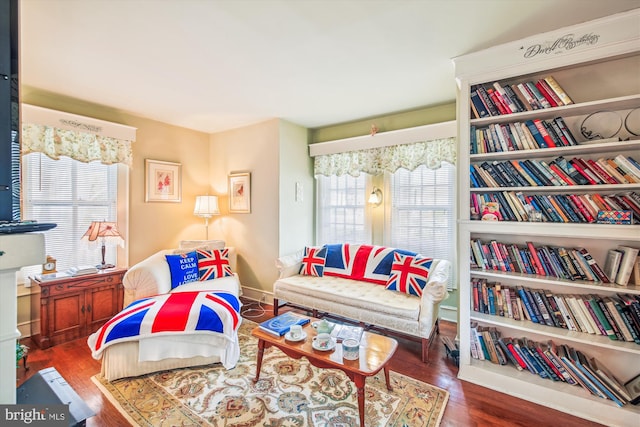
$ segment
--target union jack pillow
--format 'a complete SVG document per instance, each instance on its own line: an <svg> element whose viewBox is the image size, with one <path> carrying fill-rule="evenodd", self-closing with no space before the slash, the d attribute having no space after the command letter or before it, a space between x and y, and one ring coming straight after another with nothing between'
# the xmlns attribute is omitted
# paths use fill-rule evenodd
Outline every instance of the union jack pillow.
<svg viewBox="0 0 640 427"><path fill-rule="evenodd" d="M323 246L321 247L305 247L304 255L302 260L302 264L300 269L299 274L311 276L322 277L326 260L327 247Z"/></svg>
<svg viewBox="0 0 640 427"><path fill-rule="evenodd" d="M392 265L389 279L386 285L386 289L400 292L421 297L424 288L427 282L429 274L429 270L432 264L433 259L416 256L407 256L396 252L394 255L394 261Z"/></svg>
<svg viewBox="0 0 640 427"><path fill-rule="evenodd" d="M198 259L199 279L201 281L211 280L223 277L232 276L233 272L229 263L228 248L220 250L213 250L199 249L195 251Z"/></svg>

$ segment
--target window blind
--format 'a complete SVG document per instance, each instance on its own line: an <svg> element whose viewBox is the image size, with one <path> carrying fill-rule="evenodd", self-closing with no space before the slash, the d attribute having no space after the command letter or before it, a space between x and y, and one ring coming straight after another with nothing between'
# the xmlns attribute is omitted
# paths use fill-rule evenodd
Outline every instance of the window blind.
<svg viewBox="0 0 640 427"><path fill-rule="evenodd" d="M23 156L22 163L23 219L56 223L57 227L46 232L45 242L46 254L56 258L58 271L63 271L72 266L83 265L95 265L101 262L100 248L90 248L80 239L93 220L117 221L117 191L118 165L105 165L99 162L84 163L64 156L56 161L41 153L32 153ZM106 250L106 262L117 264L115 248ZM39 266L31 271L25 271L25 274L39 273Z"/></svg>
<svg viewBox="0 0 640 427"><path fill-rule="evenodd" d="M370 219L366 214L366 186L371 177L362 173L358 178L349 175L335 176L317 176L317 216L316 241L318 245L344 242L355 243L371 243L371 226Z"/></svg>
<svg viewBox="0 0 640 427"><path fill-rule="evenodd" d="M401 169L392 174L387 175L390 203L389 212L385 226L385 239L390 246L411 250L433 258L447 259L453 263L455 255L455 199L455 166L444 162L439 169L429 169L425 166L421 166L412 171ZM456 281L453 277L448 286L453 288Z"/></svg>

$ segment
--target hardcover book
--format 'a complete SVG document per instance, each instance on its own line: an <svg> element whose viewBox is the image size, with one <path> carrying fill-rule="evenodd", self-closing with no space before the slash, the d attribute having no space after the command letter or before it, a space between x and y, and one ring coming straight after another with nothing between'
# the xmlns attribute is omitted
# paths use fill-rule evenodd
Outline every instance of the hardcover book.
<svg viewBox="0 0 640 427"><path fill-rule="evenodd" d="M259 329L276 336L281 336L287 333L292 325L305 325L311 320L307 317L291 312L286 312L259 324Z"/></svg>

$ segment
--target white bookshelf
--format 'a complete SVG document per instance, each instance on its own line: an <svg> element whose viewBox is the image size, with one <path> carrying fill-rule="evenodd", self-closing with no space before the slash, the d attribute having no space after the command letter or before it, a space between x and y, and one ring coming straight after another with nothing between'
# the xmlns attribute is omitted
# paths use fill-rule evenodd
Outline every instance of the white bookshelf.
<svg viewBox="0 0 640 427"><path fill-rule="evenodd" d="M506 243L574 247L586 247L602 267L608 250L620 245L640 247L640 225L611 225L576 223L485 222L470 219L469 200L472 192L520 191L533 194L567 194L640 192L640 184L597 185L592 186L471 188L468 172L471 164L497 160L552 159L560 156L596 159L603 156L613 157L622 154L640 158L640 138L625 132L624 127L618 135L627 141L606 142L555 148L479 154L470 154L470 128L519 122L531 119L547 120L561 115L579 143L587 139L580 133L580 124L588 115L598 111L614 111L623 118L630 111L640 106L640 8L631 11L538 35L463 56L454 59L458 89L459 160L458 165L459 197L458 238L460 291L460 362L459 379L471 382L580 417L611 426L634 426L640 418L640 407L628 404L620 408L611 401L595 397L580 387L541 378L529 372L474 359L470 355L470 321L497 328L503 336L524 337L537 341L567 344L598 360L623 382L640 374L640 344L612 340L606 337L479 313L472 310L471 279L478 277L506 285L544 289L559 293L612 295L619 293L640 294L640 286L605 285L587 281L574 281L524 274L470 269L470 239L495 240ZM470 94L472 85L499 82L510 84L540 79L552 75L574 101L572 105L476 119L471 117ZM555 43L570 38L583 43ZM541 52L535 55L525 54L533 51Z"/></svg>

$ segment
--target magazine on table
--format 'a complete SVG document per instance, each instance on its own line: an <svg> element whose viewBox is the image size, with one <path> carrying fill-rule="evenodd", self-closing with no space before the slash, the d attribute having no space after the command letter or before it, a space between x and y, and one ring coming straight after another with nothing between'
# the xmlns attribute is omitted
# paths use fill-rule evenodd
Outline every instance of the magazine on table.
<svg viewBox="0 0 640 427"><path fill-rule="evenodd" d="M362 327L358 326L343 324L336 324L331 334L339 342L340 342L346 339L354 339L360 341L362 337L364 330Z"/></svg>
<svg viewBox="0 0 640 427"><path fill-rule="evenodd" d="M310 322L309 318L302 315L291 312L286 312L259 324L259 329L276 336L281 336L287 333L292 325L304 325Z"/></svg>

